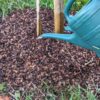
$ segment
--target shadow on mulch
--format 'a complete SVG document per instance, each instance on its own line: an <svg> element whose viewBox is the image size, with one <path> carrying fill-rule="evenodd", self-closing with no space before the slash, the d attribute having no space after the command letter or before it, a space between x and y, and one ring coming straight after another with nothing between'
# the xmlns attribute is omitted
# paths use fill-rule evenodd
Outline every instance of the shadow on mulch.
<svg viewBox="0 0 100 100"><path fill-rule="evenodd" d="M7 82L12 87L15 89L24 89L31 88L32 84L34 84L38 86L41 86L43 81L49 84L54 86L56 89L60 89L65 86L71 84L71 85L75 85L79 84L82 86L90 85L88 86L92 87L95 82L95 85L100 85L100 60L96 57L94 53L88 50L72 45L72 44L57 40L49 39L36 40L34 34L36 34L36 14L35 10L27 9L23 10L23 11L19 10L12 13L8 16L6 17L5 21L0 24L0 82ZM49 9L41 9L41 15L43 27L43 32L53 32L54 27L53 24L53 11Z"/></svg>

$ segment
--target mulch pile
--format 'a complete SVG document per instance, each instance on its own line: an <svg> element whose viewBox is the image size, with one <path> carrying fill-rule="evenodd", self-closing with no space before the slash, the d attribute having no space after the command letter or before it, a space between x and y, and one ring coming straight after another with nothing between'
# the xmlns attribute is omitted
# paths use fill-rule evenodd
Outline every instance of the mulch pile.
<svg viewBox="0 0 100 100"><path fill-rule="evenodd" d="M98 85L100 88L100 61L93 52L90 51L79 47L69 43L66 43L62 41L50 39L46 39L38 40L36 39L34 34L36 33L36 10L26 9L22 11L20 10L13 12L6 17L4 21L0 23L0 82L6 82L11 85L14 89L22 89L30 88L34 83L37 87L38 86L42 85L43 82L45 82L56 87L58 89L70 84L73 85L81 84L79 85L84 86L88 85L93 88L93 85ZM54 27L53 24L53 11L48 9L41 9L41 15L43 27L43 32L53 32Z"/></svg>

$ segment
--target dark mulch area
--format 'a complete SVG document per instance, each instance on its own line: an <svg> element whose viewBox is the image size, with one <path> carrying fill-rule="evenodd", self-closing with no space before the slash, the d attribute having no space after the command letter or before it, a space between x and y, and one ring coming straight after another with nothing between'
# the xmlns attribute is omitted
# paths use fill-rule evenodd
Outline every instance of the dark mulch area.
<svg viewBox="0 0 100 100"><path fill-rule="evenodd" d="M34 84L38 86L39 86L43 83L41 82L46 82L51 85L55 86L58 90L59 89L70 84L73 85L79 84L82 86L90 85L88 86L93 87L94 84L99 86L100 88L100 61L97 57L96 59L95 53L91 52L90 51L73 45L69 43L64 43L66 42L50 39L48 39L36 40L34 35L36 32L36 14L35 10L28 9L23 10L23 11L19 10L12 13L0 24L0 82L6 82L10 84L14 89L20 89L25 88L23 89L29 88ZM41 11L41 15L43 26L43 32L52 32L53 30L53 13L51 10L47 9L42 9Z"/></svg>

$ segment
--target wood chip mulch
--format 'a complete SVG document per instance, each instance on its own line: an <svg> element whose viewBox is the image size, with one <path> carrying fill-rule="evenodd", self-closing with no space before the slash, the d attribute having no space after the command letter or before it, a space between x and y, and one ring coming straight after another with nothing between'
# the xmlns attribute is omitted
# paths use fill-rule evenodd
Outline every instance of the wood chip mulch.
<svg viewBox="0 0 100 100"><path fill-rule="evenodd" d="M36 11L31 9L26 9L22 11L18 10L13 12L6 17L4 21L0 23L0 82L6 82L11 85L14 89L24 89L29 88L34 84L38 86L42 85L43 82L47 82L48 84L52 85L58 89L68 85L75 85L79 84L82 86L90 86L92 89L94 85L99 87L100 89L100 59L98 59L94 53L88 50L79 47L72 44L57 40L49 39L36 40L35 36L36 32ZM41 11L41 15L43 27L43 32L53 32L54 27L53 24L53 11L48 9L42 9Z"/></svg>

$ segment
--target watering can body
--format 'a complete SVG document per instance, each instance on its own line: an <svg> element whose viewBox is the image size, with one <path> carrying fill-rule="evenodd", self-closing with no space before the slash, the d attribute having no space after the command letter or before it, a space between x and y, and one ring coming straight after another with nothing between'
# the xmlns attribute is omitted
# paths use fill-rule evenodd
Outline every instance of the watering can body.
<svg viewBox="0 0 100 100"><path fill-rule="evenodd" d="M67 4L66 4L64 12L66 20L68 21L68 27L64 28L67 29L68 29L74 33L72 34L56 34L48 33L41 35L41 37L46 38L56 38L61 40L65 40L66 41L74 44L91 50L96 52L97 56L100 57L100 0L90 0L81 10L77 12L74 16L70 15L70 10L72 6L72 4L76 1L74 0L68 0Z"/></svg>

